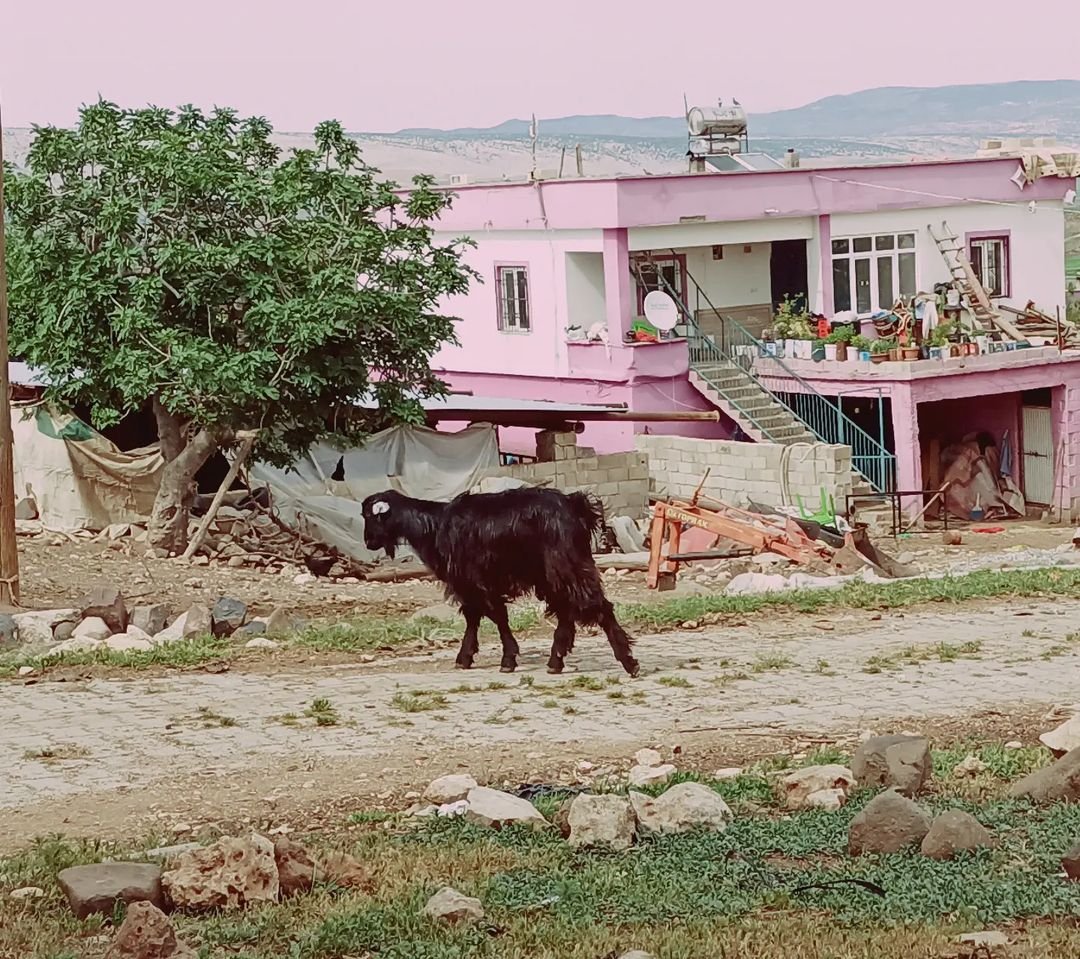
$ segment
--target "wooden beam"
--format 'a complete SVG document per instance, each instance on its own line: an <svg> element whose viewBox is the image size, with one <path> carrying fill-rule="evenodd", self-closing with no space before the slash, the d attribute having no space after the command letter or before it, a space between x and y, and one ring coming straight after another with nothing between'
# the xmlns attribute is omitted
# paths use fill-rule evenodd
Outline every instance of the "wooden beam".
<svg viewBox="0 0 1080 959"><path fill-rule="evenodd" d="M6 264L3 140L2 117L0 120L0 604L13 606L20 604L19 561L15 530L14 442L11 419L9 368L7 283Z"/></svg>

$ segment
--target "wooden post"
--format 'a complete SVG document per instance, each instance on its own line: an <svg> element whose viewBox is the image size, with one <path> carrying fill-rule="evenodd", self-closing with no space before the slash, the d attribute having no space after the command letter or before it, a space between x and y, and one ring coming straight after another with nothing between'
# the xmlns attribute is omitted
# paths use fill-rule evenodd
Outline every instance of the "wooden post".
<svg viewBox="0 0 1080 959"><path fill-rule="evenodd" d="M7 284L6 265L2 117L0 120L0 605L19 605L20 596L19 579L19 561L15 530L14 441L11 420L9 370Z"/></svg>
<svg viewBox="0 0 1080 959"><path fill-rule="evenodd" d="M242 440L240 447L209 508L183 554L183 558L190 559L201 545L223 501L228 490L251 451L257 436L256 432L240 433Z"/></svg>

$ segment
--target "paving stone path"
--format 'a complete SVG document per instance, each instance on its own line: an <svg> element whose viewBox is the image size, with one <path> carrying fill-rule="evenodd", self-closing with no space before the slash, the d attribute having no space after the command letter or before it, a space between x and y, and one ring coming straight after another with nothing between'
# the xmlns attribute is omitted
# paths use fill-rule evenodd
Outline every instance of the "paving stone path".
<svg viewBox="0 0 1080 959"><path fill-rule="evenodd" d="M76 794L149 785L167 775L273 766L287 757L322 763L399 755L422 746L451 756L460 745L551 743L608 744L666 738L695 727L745 728L772 726L813 731L857 731L884 717L950 715L1020 704L1071 703L1079 699L1080 634L1080 601L883 615L879 622L864 614L830 625L807 616L784 625L753 619L747 626L641 637L638 648L645 675L632 682L619 670L602 638L580 636L571 671L559 678L545 675L546 648L535 640L525 644L522 667L516 675L500 676L491 644L481 650L481 668L466 673L452 670L452 653L362 666L315 668L276 675L191 673L167 678L0 685L0 745L7 760L0 767L0 806L14 807ZM303 714L317 697L328 700L339 716L337 725L319 725Z"/></svg>

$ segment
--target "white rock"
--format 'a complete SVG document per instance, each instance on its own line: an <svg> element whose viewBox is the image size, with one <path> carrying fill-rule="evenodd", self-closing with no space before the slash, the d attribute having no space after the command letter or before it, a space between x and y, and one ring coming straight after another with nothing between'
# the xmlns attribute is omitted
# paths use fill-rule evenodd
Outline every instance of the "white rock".
<svg viewBox="0 0 1080 959"><path fill-rule="evenodd" d="M20 678L32 675L35 671L34 667L26 665L19 667L18 674Z"/></svg>
<svg viewBox="0 0 1080 959"><path fill-rule="evenodd" d="M957 937L955 941L961 944L970 944L977 948L982 947L989 949L996 947L1004 947L1009 945L1009 939L1006 934L998 931L982 931L962 934Z"/></svg>
<svg viewBox="0 0 1080 959"><path fill-rule="evenodd" d="M631 790L629 797L641 827L647 831L659 833L679 833L701 828L719 832L725 830L733 817L731 810L716 792L699 783L686 782L677 784L655 799Z"/></svg>
<svg viewBox="0 0 1080 959"><path fill-rule="evenodd" d="M596 768L594 764L586 760L582 760L577 764L576 771L580 774L587 775L593 772ZM534 758L540 758L539 756Z"/></svg>
<svg viewBox="0 0 1080 959"><path fill-rule="evenodd" d="M639 766L654 767L662 766L663 758L659 751L651 748L644 748L637 751L634 755L635 764Z"/></svg>
<svg viewBox="0 0 1080 959"><path fill-rule="evenodd" d="M468 799L463 799L457 801L441 805L437 807L437 814L441 817L450 817L464 815L469 807Z"/></svg>
<svg viewBox="0 0 1080 959"><path fill-rule="evenodd" d="M424 791L423 798L432 803L443 805L457 802L466 799L470 791L477 788L478 784L472 776L467 774L455 774L440 777L431 782Z"/></svg>
<svg viewBox="0 0 1080 959"><path fill-rule="evenodd" d="M628 777L629 784L634 787L641 787L664 784L678 771L672 763L658 766L634 766L630 771Z"/></svg>
<svg viewBox="0 0 1080 959"><path fill-rule="evenodd" d="M14 889L9 894L9 899L18 900L44 897L45 893L43 889L39 887L30 886Z"/></svg>
<svg viewBox="0 0 1080 959"><path fill-rule="evenodd" d="M279 644L275 641L262 636L258 636L248 641L243 645L247 649L256 649L275 650L279 648Z"/></svg>
<svg viewBox="0 0 1080 959"><path fill-rule="evenodd" d="M311 584L316 581L316 577L310 573L305 573L297 574L293 579L293 584L299 586L303 586Z"/></svg>
<svg viewBox="0 0 1080 959"><path fill-rule="evenodd" d="M574 847L607 846L617 850L625 850L632 845L636 832L636 819L633 808L625 797L611 794L597 795L582 793L574 798L569 808L568 821L570 830L569 843Z"/></svg>
<svg viewBox="0 0 1080 959"><path fill-rule="evenodd" d="M954 767L954 777L959 778L974 777L986 771L988 767L978 756L970 755Z"/></svg>
<svg viewBox="0 0 1080 959"><path fill-rule="evenodd" d="M850 769L838 764L811 766L796 770L783 779L787 809L795 810L807 808L807 800L810 795L827 791L839 791L842 797L841 806L856 781ZM824 797L819 797L819 801L831 802Z"/></svg>
<svg viewBox="0 0 1080 959"><path fill-rule="evenodd" d="M802 801L800 808L805 810L812 809L818 809L832 811L837 811L844 805L847 799L847 792L842 788L818 790L806 796Z"/></svg>
<svg viewBox="0 0 1080 959"><path fill-rule="evenodd" d="M451 623L460 617L460 612L447 603L433 605L414 612L409 618L413 622L428 620L443 623Z"/></svg>
<svg viewBox="0 0 1080 959"><path fill-rule="evenodd" d="M468 808L465 813L466 820L496 829L519 823L527 825L535 829L544 828L550 825L540 812L528 801L503 792L485 787L477 787L469 791L467 796Z"/></svg>
<svg viewBox="0 0 1080 959"><path fill-rule="evenodd" d="M456 922L464 920L480 921L485 917L483 906L479 899L468 897L450 887L445 887L429 899L423 910L423 914L433 919L449 922Z"/></svg>
<svg viewBox="0 0 1080 959"><path fill-rule="evenodd" d="M137 639L151 642L152 638L149 633L137 626L129 624L125 631L124 635L132 639Z"/></svg>
<svg viewBox="0 0 1080 959"><path fill-rule="evenodd" d="M656 959L652 954L639 950L632 950L621 955L618 959Z"/></svg>
<svg viewBox="0 0 1080 959"><path fill-rule="evenodd" d="M1004 749L1012 751L1018 750L1023 748L1023 744L1019 741L1013 740L1012 741L1006 742L1003 747Z"/></svg>
<svg viewBox="0 0 1080 959"><path fill-rule="evenodd" d="M208 608L201 606L193 606L179 616L170 626L153 636L153 643L160 645L175 642L192 636L209 634L212 630L211 615Z"/></svg>
<svg viewBox="0 0 1080 959"><path fill-rule="evenodd" d="M112 630L103 620L97 617L90 617L81 621L74 629L72 633L72 640L83 639L92 641L97 640L107 640L112 634Z"/></svg>
<svg viewBox="0 0 1080 959"><path fill-rule="evenodd" d="M53 647L52 654L62 654L87 652L104 648L105 641L102 639L94 639L87 637L74 637Z"/></svg>
<svg viewBox="0 0 1080 959"><path fill-rule="evenodd" d="M117 652L129 652L148 651L154 648L154 644L151 641L129 636L125 633L121 634L116 634L104 641L105 648Z"/></svg>
<svg viewBox="0 0 1080 959"><path fill-rule="evenodd" d="M1076 714L1054 729L1040 736L1039 740L1056 755L1060 756L1080 746L1080 714Z"/></svg>
<svg viewBox="0 0 1080 959"><path fill-rule="evenodd" d="M51 645L54 641L53 630L60 623L78 621L80 611L72 609L58 609L16 613L12 617L18 628L20 645Z"/></svg>
<svg viewBox="0 0 1080 959"><path fill-rule="evenodd" d="M735 779L743 774L743 769L740 767L726 767L715 771L711 777L716 781L727 781Z"/></svg>

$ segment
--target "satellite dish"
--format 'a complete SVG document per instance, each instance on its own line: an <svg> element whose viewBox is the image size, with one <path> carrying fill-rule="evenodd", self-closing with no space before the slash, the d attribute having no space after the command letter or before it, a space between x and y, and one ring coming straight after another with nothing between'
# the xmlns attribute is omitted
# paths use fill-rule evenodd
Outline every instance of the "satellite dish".
<svg viewBox="0 0 1080 959"><path fill-rule="evenodd" d="M663 331L671 331L679 322L679 313L677 305L672 297L664 291L654 290L647 294L644 300L644 311L646 319L655 329Z"/></svg>

